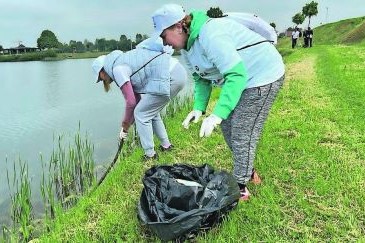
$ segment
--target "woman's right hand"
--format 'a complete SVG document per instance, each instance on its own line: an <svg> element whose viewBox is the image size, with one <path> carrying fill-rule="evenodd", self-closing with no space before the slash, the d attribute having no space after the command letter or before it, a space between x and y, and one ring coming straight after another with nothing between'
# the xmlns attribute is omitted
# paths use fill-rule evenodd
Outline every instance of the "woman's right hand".
<svg viewBox="0 0 365 243"><path fill-rule="evenodd" d="M182 124L185 129L188 129L190 122L192 122L196 123L200 120L199 119L202 115L202 111L196 110L194 110L190 112L185 119Z"/></svg>
<svg viewBox="0 0 365 243"><path fill-rule="evenodd" d="M121 140L125 140L126 139L128 135L128 131L123 128L121 128L121 130L119 134L119 139Z"/></svg>

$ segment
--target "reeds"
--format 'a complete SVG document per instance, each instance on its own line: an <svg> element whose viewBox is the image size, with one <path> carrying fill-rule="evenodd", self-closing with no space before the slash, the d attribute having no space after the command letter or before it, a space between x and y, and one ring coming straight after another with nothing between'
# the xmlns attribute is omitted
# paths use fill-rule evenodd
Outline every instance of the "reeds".
<svg viewBox="0 0 365 243"><path fill-rule="evenodd" d="M19 230L19 235L17 236L21 240L27 241L31 238L32 234L32 229L31 224L34 217L32 210L31 198L32 194L31 193L30 182L27 163L19 158L17 162L13 164L13 176L14 177L10 178L8 169L7 172L7 179L11 201L11 218L13 223L12 227L13 231L9 230L8 231L13 238L16 234L18 228ZM2 232L5 233L5 227ZM7 157L6 162L7 164Z"/></svg>
<svg viewBox="0 0 365 243"><path fill-rule="evenodd" d="M96 176L94 172L95 164L93 157L94 147L90 142L86 134L84 138L80 135L80 125L79 130L74 138L73 144L64 145L62 136L57 137L56 145L47 164L41 154L40 157L42 168L42 175L40 184L41 194L44 206L45 217L44 220L44 227L48 232L51 227L52 221L56 216L56 212L71 207L76 203L78 198L90 189L95 182ZM10 239L17 239L17 241L27 241L31 239L34 228L31 224L35 217L32 211L31 196L32 196L29 176L28 171L28 164L20 159L13 164L13 176L11 177L7 169L7 178L11 203L11 210L12 230L3 225L3 239L7 241L14 241ZM19 231L19 234L15 233Z"/></svg>
<svg viewBox="0 0 365 243"><path fill-rule="evenodd" d="M75 135L73 147L69 144L67 150L63 143L62 136L58 136L57 143L57 148L52 153L49 163L48 169L51 177L51 181L55 188L56 197L64 209L66 209L75 204L79 197L89 190L89 189L95 182L96 175L94 174L95 162L93 158L94 147L90 142L86 136L82 139L79 132ZM52 187L45 180L44 188L50 191ZM50 198L46 199L49 203L52 203L51 198L54 195L47 194ZM52 204L50 204L51 208L49 208L50 217L53 218L52 211Z"/></svg>

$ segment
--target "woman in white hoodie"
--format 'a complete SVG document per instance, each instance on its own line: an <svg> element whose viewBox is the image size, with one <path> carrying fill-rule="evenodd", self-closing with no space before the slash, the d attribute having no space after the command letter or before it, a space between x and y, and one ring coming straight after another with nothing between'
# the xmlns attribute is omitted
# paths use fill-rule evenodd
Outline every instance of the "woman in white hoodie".
<svg viewBox="0 0 365 243"><path fill-rule="evenodd" d="M159 158L154 148L154 142L153 138L155 134L160 141L160 151L167 151L171 149L172 145L169 140L167 132L161 117L160 112L167 104L185 85L187 78L186 71L176 58L171 57L172 50L166 50L162 44L162 39L148 39L139 44L136 49L126 52L118 51L114 51L106 55L100 56L94 60L92 67L97 77L97 82L103 81L105 91L108 92L113 81L119 88L125 98L126 104L124 116L121 126L120 139L126 138L129 127L135 121L137 130L144 153L144 160Z"/></svg>
<svg viewBox="0 0 365 243"><path fill-rule="evenodd" d="M260 183L261 181L253 166L257 144L265 121L276 95L283 83L285 70L281 55L270 41L234 20L227 17L215 18L209 18L205 12L197 11L187 14L180 5L172 4L166 4L154 12L153 17L155 36L160 36L166 45L170 45L175 49L180 50L195 80L194 97L194 107L183 122L183 126L187 129L191 121L197 122L201 115L205 113L213 85L217 85L222 87L219 98L211 114L203 120L200 131L200 137L209 136L217 125L220 125L226 142L233 155L234 164L233 173L240 187L242 200L248 200L250 195L247 185L249 181Z"/></svg>

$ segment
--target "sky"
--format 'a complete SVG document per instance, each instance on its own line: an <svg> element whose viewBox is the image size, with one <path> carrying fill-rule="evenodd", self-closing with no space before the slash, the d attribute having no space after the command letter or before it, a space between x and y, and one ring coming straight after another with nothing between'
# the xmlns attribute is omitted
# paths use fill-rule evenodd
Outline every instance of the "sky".
<svg viewBox="0 0 365 243"><path fill-rule="evenodd" d="M162 5L168 3L176 3L182 5L188 13L194 10L206 10L212 7L219 7L225 12L243 12L254 13L270 23L275 22L277 31L282 32L287 28L293 26L292 18L296 13L301 12L303 6L313 0L192 0L72 0L0 0L0 44L5 48L15 47L20 43L26 46L35 47L42 31L47 29L52 31L61 43L67 43L71 40L82 41L86 39L93 42L98 38L102 38L119 40L119 37L123 34L134 40L137 33L149 35L153 32L151 16L153 12ZM327 23L355 17L365 16L364 0L349 0L345 2L341 0L317 0L319 12L317 16L312 17L311 28ZM302 25L307 26L308 18Z"/></svg>

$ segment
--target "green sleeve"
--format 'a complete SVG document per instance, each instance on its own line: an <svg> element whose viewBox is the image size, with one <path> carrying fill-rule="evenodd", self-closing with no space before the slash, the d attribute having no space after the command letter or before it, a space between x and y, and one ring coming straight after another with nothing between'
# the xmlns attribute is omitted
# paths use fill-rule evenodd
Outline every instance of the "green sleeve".
<svg viewBox="0 0 365 243"><path fill-rule="evenodd" d="M194 104L193 109L195 110L199 110L203 112L205 112L206 108L208 104L212 89L212 85L210 81L202 78L197 74L193 72L194 84L195 84L194 91Z"/></svg>
<svg viewBox="0 0 365 243"><path fill-rule="evenodd" d="M227 119L227 118L236 106L247 83L247 72L243 62L239 62L239 63L229 70L223 74L224 78L224 83L221 91L216 105L212 113L223 119Z"/></svg>

